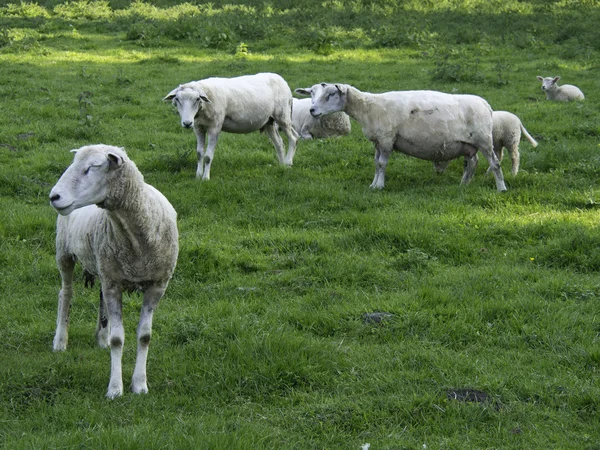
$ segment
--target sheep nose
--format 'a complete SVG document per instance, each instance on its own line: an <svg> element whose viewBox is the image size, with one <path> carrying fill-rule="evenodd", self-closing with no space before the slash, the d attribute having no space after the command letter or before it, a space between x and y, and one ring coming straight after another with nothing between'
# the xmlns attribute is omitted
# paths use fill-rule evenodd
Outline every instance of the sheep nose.
<svg viewBox="0 0 600 450"><path fill-rule="evenodd" d="M54 202L60 199L60 195L58 194L52 194L51 192L50 197L50 201L53 202Z"/></svg>
<svg viewBox="0 0 600 450"><path fill-rule="evenodd" d="M193 122L191 121L185 121L183 122L182 123L183 127L188 128L192 127Z"/></svg>

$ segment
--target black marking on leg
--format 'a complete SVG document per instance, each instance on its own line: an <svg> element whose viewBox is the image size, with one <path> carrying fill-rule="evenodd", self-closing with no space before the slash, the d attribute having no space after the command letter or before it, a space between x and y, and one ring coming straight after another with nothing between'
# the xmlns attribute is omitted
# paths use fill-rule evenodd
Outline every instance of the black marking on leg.
<svg viewBox="0 0 600 450"><path fill-rule="evenodd" d="M121 339L119 337L115 336L113 338L112 336L110 343L112 348L113 347L122 347L123 344Z"/></svg>
<svg viewBox="0 0 600 450"><path fill-rule="evenodd" d="M139 340L140 344L143 345L148 346L150 342L151 338L151 335L149 334L145 334L141 336L140 335Z"/></svg>

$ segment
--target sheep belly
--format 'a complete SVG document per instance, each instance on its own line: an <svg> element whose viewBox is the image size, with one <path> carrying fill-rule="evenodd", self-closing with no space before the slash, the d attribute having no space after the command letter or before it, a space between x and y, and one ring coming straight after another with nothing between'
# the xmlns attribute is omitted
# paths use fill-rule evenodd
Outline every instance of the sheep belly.
<svg viewBox="0 0 600 450"><path fill-rule="evenodd" d="M222 131L233 133L248 133L259 130L269 121L269 117L265 117L259 116L248 117L244 119L238 118L231 118L226 116L223 121L222 127Z"/></svg>
<svg viewBox="0 0 600 450"><path fill-rule="evenodd" d="M398 136L394 145L394 149L410 156L429 161L449 161L457 158L461 156L473 157L477 152L477 148L468 143L459 141L449 141L441 142L436 139L425 139L417 142L407 139L402 136Z"/></svg>

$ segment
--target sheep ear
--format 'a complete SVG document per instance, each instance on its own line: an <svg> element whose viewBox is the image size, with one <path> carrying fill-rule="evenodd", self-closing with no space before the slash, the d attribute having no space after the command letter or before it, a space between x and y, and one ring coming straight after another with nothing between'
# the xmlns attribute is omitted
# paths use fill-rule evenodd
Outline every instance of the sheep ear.
<svg viewBox="0 0 600 450"><path fill-rule="evenodd" d="M340 94L341 95L345 94L345 88L344 88L340 85L339 84L335 84L335 86Z"/></svg>
<svg viewBox="0 0 600 450"><path fill-rule="evenodd" d="M554 84L555 83L559 81L561 77L560 76L556 76L553 80Z"/></svg>
<svg viewBox="0 0 600 450"><path fill-rule="evenodd" d="M323 87L326 87L327 85L328 84L323 82L319 84Z"/></svg>
<svg viewBox="0 0 600 450"><path fill-rule="evenodd" d="M168 95L163 98L163 101L171 101L176 95L179 88L179 87L171 91Z"/></svg>
<svg viewBox="0 0 600 450"><path fill-rule="evenodd" d="M300 95L311 96L312 94L312 89L310 88L296 88L294 92Z"/></svg>
<svg viewBox="0 0 600 450"><path fill-rule="evenodd" d="M207 96L203 93L200 93L200 99L207 103L211 103L211 102Z"/></svg>
<svg viewBox="0 0 600 450"><path fill-rule="evenodd" d="M540 76L537 76L537 78L538 80L543 82L544 78Z"/></svg>
<svg viewBox="0 0 600 450"><path fill-rule="evenodd" d="M111 168L116 168L120 167L123 163L124 162L122 157L116 154L112 153L108 153L107 156L108 161Z"/></svg>

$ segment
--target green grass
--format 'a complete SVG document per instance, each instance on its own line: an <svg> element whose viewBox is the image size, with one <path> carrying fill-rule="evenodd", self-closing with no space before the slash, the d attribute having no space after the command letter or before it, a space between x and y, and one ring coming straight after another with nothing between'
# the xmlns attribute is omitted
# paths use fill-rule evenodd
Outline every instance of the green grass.
<svg viewBox="0 0 600 450"><path fill-rule="evenodd" d="M600 449L599 238L600 201L599 8L597 1L320 2L246 2L242 5L106 2L0 4L0 293L0 446L7 448L73 448L358 449L367 441L373 449ZM483 157L471 185L459 186L463 162L454 161L443 175L436 175L430 163L395 154L388 165L385 190L375 193L368 188L374 174L373 149L355 122L351 136L333 140L300 142L293 169L281 168L266 136L222 134L208 183L195 181L195 136L181 127L174 109L160 100L177 84L210 76L237 76L261 71L279 72L295 89L323 81L347 82L365 91L428 89L482 95L495 109L515 112L540 145L521 144L521 173L512 178L508 156L503 165L509 192L498 194ZM48 192L72 160L70 149L97 142L124 146L147 179L170 199L179 215L180 255L176 272L154 320L154 335L148 361L149 395L126 394L113 401L105 399L111 356L94 345L97 292L76 284L67 352L52 353L59 276L54 261L55 213L48 203ZM583 103L547 103L535 75L561 75L564 83L578 84L587 97ZM123 302L125 327L124 382L128 385L135 359L134 334L142 299L133 293ZM449 392L471 388L489 395L485 403L452 400ZM390 313L380 324L364 320L372 312Z"/></svg>

